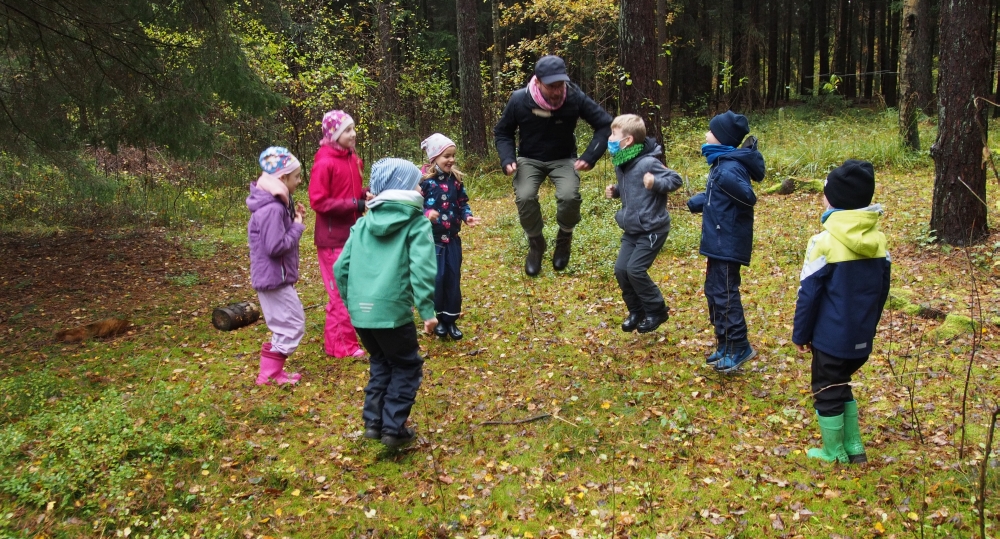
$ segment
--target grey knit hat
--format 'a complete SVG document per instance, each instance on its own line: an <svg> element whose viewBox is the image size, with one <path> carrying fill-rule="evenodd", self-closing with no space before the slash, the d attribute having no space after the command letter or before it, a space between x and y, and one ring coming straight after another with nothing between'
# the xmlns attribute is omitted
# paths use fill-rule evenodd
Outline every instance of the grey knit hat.
<svg viewBox="0 0 1000 539"><path fill-rule="evenodd" d="M421 178L420 170L410 161L399 158L382 158L372 166L369 184L369 190L373 195L377 195L387 190L414 190Z"/></svg>

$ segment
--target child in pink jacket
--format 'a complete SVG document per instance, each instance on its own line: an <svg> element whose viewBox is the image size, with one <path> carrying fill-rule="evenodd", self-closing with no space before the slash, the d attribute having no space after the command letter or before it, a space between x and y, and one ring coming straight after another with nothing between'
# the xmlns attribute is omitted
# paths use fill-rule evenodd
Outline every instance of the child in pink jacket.
<svg viewBox="0 0 1000 539"><path fill-rule="evenodd" d="M323 136L311 170L309 189L310 207L317 213L314 237L322 278L329 297L326 313L324 337L326 355L337 357L363 357L365 353L359 345L355 330L338 291L333 273L333 266L340 254L350 234L350 229L364 212L367 192L362 186L362 161L355 151L356 137L353 120L345 111L333 110L326 113L322 122Z"/></svg>

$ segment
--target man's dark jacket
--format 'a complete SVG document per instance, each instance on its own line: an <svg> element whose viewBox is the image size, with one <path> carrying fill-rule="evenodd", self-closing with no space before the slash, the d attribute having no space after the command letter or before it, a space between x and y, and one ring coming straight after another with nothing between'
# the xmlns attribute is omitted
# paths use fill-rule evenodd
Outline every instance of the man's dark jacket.
<svg viewBox="0 0 1000 539"><path fill-rule="evenodd" d="M578 119L583 118L594 130L594 135L580 159L593 166L604 153L610 135L612 118L603 108L587 96L575 84L567 83L567 96L563 106L553 111L546 111L535 103L526 87L513 92L494 130L494 138L502 168L516 161L517 156L543 161L550 161L577 157L575 130ZM515 133L519 131L519 143L515 154Z"/></svg>

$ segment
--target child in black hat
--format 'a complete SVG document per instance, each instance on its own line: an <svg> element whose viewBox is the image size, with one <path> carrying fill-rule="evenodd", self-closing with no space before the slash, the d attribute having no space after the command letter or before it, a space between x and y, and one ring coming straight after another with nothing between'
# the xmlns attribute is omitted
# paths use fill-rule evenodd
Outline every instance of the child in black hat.
<svg viewBox="0 0 1000 539"><path fill-rule="evenodd" d="M706 362L718 371L726 373L734 371L757 354L747 339L747 328L740 296L741 266L749 266L752 251L755 196L750 181L761 181L765 174L764 158L757 149L757 139L751 136L741 145L749 132L749 124L745 116L728 111L712 118L702 151L710 167L705 192L697 194L687 202L690 211L703 215L700 253L708 258L704 292L708 303L709 314L715 330L717 346Z"/></svg>
<svg viewBox="0 0 1000 539"><path fill-rule="evenodd" d="M884 234L878 230L878 221L883 209L879 204L871 205L875 184L873 166L866 161L848 160L828 174L824 189L825 210L820 220L825 231L812 237L808 243L797 299L792 340L801 354L812 351L811 384L815 407L822 436L823 447L808 449L807 456L828 462L861 463L868 462L860 436L857 405L850 386L851 377L867 360L872 350L872 342L889 292L891 267Z"/></svg>

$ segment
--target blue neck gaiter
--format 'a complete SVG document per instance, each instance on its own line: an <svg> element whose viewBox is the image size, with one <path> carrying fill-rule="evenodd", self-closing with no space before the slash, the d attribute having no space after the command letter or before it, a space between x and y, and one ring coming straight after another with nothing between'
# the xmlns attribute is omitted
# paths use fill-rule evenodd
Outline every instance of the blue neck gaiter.
<svg viewBox="0 0 1000 539"><path fill-rule="evenodd" d="M734 147L720 144L702 144L701 149L702 153L706 158L708 164L713 165L715 161L721 156L736 150Z"/></svg>
<svg viewBox="0 0 1000 539"><path fill-rule="evenodd" d="M821 216L821 224L825 223L829 216L836 212L841 211L843 211L842 210L835 208L830 208L823 212Z"/></svg>

